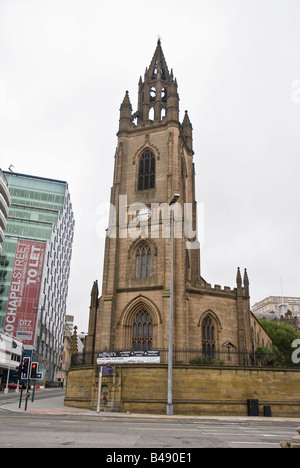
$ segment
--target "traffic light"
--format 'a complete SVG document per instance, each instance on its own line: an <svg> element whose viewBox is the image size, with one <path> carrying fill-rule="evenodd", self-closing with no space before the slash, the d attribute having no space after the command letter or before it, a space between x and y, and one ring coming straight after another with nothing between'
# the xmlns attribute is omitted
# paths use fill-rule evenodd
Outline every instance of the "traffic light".
<svg viewBox="0 0 300 468"><path fill-rule="evenodd" d="M23 359L22 366L21 379L24 380L28 379L29 378L30 362L30 358L28 357L24 357Z"/></svg>
<svg viewBox="0 0 300 468"><path fill-rule="evenodd" d="M17 379L20 380L21 380L21 376L22 372L23 364L21 361L17 369Z"/></svg>
<svg viewBox="0 0 300 468"><path fill-rule="evenodd" d="M30 377L31 379L35 379L37 378L38 368L38 363L36 362L32 362L31 364L31 368Z"/></svg>

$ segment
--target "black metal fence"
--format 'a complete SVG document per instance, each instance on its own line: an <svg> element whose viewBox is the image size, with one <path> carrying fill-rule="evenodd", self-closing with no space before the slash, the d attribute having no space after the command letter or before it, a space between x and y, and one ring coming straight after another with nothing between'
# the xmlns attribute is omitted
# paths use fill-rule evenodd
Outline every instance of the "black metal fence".
<svg viewBox="0 0 300 468"><path fill-rule="evenodd" d="M268 354L252 352L238 352L230 350L226 351L216 351L209 353L205 353L201 350L181 349L173 349L173 365L180 365L213 366L233 366L266 367L296 367L300 368L300 364L297 365L292 362L291 355L284 355L281 353ZM84 353L73 354L71 358L71 367L90 365L97 365L97 360L98 352L108 351L104 349L94 353ZM168 363L168 348L160 350L160 361L163 365ZM112 350L116 352L121 350Z"/></svg>

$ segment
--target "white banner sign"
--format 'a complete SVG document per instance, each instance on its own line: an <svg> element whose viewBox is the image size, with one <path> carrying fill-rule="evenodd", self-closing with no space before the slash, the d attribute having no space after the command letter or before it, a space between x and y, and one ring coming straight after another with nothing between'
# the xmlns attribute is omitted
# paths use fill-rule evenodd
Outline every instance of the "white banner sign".
<svg viewBox="0 0 300 468"><path fill-rule="evenodd" d="M139 363L160 363L160 351L104 351L104 352L98 352L97 365L125 364L130 363L134 364Z"/></svg>

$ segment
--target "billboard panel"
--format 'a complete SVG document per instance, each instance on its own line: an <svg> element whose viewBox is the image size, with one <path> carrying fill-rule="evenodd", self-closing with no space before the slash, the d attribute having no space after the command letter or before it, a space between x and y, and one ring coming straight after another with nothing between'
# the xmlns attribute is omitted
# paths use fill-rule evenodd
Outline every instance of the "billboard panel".
<svg viewBox="0 0 300 468"><path fill-rule="evenodd" d="M4 328L5 333L15 337L22 341L27 345L33 345L35 336L36 324L37 317L41 285L45 255L46 247L47 243L23 240L18 240L13 269Z"/></svg>

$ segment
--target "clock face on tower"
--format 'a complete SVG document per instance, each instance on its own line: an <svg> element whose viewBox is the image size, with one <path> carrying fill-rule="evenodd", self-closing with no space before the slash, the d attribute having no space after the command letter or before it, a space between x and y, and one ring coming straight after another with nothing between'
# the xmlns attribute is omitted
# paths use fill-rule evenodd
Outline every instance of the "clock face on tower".
<svg viewBox="0 0 300 468"><path fill-rule="evenodd" d="M151 212L149 208L143 208L138 211L138 217L139 221L145 221L149 220L151 216Z"/></svg>

